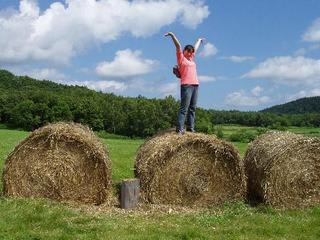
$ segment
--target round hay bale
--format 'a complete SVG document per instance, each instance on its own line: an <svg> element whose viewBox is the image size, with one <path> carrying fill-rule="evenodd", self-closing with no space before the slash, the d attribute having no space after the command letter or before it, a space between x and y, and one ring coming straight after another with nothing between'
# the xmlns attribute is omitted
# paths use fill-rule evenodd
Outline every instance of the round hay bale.
<svg viewBox="0 0 320 240"><path fill-rule="evenodd" d="M287 132L271 131L260 136L250 144L245 155L245 168L248 179L248 198L252 201L257 202L263 202L278 207L292 208L313 206L320 203L320 139L307 137Z"/></svg>
<svg viewBox="0 0 320 240"><path fill-rule="evenodd" d="M171 131L167 131L157 135L147 141L139 148L135 164L135 171L136 175L140 180L142 198L147 202L159 204L194 205L201 206L219 204L228 201L242 200L246 191L245 185L246 183L243 163L240 158L238 151L230 144L220 140L214 136L196 133L186 133L182 136Z"/></svg>
<svg viewBox="0 0 320 240"><path fill-rule="evenodd" d="M15 197L49 198L54 200L63 201L69 201L85 203L101 204L108 198L111 188L111 163L108 157L108 153L104 145L94 134L88 127L73 123L54 123L36 130L16 147L6 160L3 175L3 183L5 195Z"/></svg>

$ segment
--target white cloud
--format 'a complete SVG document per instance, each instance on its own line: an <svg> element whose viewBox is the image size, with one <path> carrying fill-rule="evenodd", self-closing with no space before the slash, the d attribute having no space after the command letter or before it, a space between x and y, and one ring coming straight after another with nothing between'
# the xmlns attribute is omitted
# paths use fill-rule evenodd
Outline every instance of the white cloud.
<svg viewBox="0 0 320 240"><path fill-rule="evenodd" d="M53 81L60 82L66 79L67 78L64 74L53 68L45 68L41 69L34 69L29 73L29 77L30 76L37 79L44 80L49 80Z"/></svg>
<svg viewBox="0 0 320 240"><path fill-rule="evenodd" d="M224 59L229 60L236 63L241 63L247 61L253 60L256 58L252 56L230 56L228 57L221 57L221 59Z"/></svg>
<svg viewBox="0 0 320 240"><path fill-rule="evenodd" d="M200 56L203 57L208 57L213 56L217 54L218 50L214 45L210 43L206 43L204 46L203 50L200 52Z"/></svg>
<svg viewBox="0 0 320 240"><path fill-rule="evenodd" d="M307 54L308 50L309 49L304 48L300 48L294 52L294 56L303 56Z"/></svg>
<svg viewBox="0 0 320 240"><path fill-rule="evenodd" d="M263 91L263 88L259 87L261 86L257 86L251 90L252 95L256 97L260 95Z"/></svg>
<svg viewBox="0 0 320 240"><path fill-rule="evenodd" d="M213 76L199 75L198 78L199 81L202 82L211 82L216 81L216 78Z"/></svg>
<svg viewBox="0 0 320 240"><path fill-rule="evenodd" d="M310 52L316 51L316 50L320 49L320 44L314 44L307 48L301 48L295 51L294 54L296 56L303 56Z"/></svg>
<svg viewBox="0 0 320 240"><path fill-rule="evenodd" d="M127 89L129 85L124 82L122 82L111 80L102 80L98 81L94 80L88 81L80 81L70 80L70 78L63 73L58 70L54 68L42 68L30 69L14 68L10 70L15 74L22 76L28 76L40 80L47 80L56 82L61 84L70 85L85 86L93 90L107 92L122 92Z"/></svg>
<svg viewBox="0 0 320 240"><path fill-rule="evenodd" d="M110 77L121 78L132 77L140 75L146 74L154 70L158 64L156 60L145 59L141 58L142 52L137 50L138 51L133 51L129 49L121 50L116 52L116 56L112 62L100 62L96 68L96 72L99 76L104 77Z"/></svg>
<svg viewBox="0 0 320 240"><path fill-rule="evenodd" d="M142 93L146 95L150 95L157 97L162 97L170 95L175 96L177 96L180 92L179 87L180 89L180 83L179 81L167 82L162 82L165 80L161 79L155 81L151 81L135 78L137 79L132 79L128 84L130 89Z"/></svg>
<svg viewBox="0 0 320 240"><path fill-rule="evenodd" d="M85 86L88 87L90 89L98 91L107 92L121 92L127 89L128 87L125 83L116 81L108 80L105 80L101 81L69 81L64 84L71 85Z"/></svg>
<svg viewBox="0 0 320 240"><path fill-rule="evenodd" d="M259 85L251 90L251 94L243 90L236 91L231 93L226 96L225 100L226 104L235 107L251 107L256 106L270 102L271 98L268 96L261 96L263 90Z"/></svg>
<svg viewBox="0 0 320 240"><path fill-rule="evenodd" d="M286 96L286 100L288 101L292 101L297 99L307 97L320 96L320 88L314 88L316 89L302 90L296 93L292 94L288 96Z"/></svg>
<svg viewBox="0 0 320 240"><path fill-rule="evenodd" d="M153 89L153 92L157 92L161 94L163 96L167 96L171 95L173 96L177 96L179 92L179 86L180 86L179 82L174 82L172 83L166 83L162 85L159 87L155 86L151 89Z"/></svg>
<svg viewBox="0 0 320 240"><path fill-rule="evenodd" d="M318 50L320 49L320 44L315 44L309 47L309 51L313 51Z"/></svg>
<svg viewBox="0 0 320 240"><path fill-rule="evenodd" d="M270 58L261 63L255 68L243 76L244 79L245 77L252 78L259 78L268 79L274 81L274 82L291 86L305 85L310 86L318 86L320 83L320 60L310 58L306 58L301 56L298 57L282 56L280 57L276 57Z"/></svg>
<svg viewBox="0 0 320 240"><path fill-rule="evenodd" d="M127 89L127 87L125 83L116 81L110 81L104 80L106 81L97 81L85 82L86 86L91 89L104 91L104 92L109 90L110 91L114 91L112 90L119 91L123 91Z"/></svg>
<svg viewBox="0 0 320 240"><path fill-rule="evenodd" d="M60 83L61 83L69 78L65 75L65 74L54 68L36 68L30 69L26 67L18 67L20 68L15 67L10 69L15 75L26 76L27 76L40 80L48 80Z"/></svg>
<svg viewBox="0 0 320 240"><path fill-rule="evenodd" d="M320 88L316 88L311 90L310 91L306 96L320 96Z"/></svg>
<svg viewBox="0 0 320 240"><path fill-rule="evenodd" d="M132 92L137 93L144 95L148 95L158 97L164 97L169 95L176 96L180 93L179 89L180 85L179 81L162 83L161 81L149 81L139 78L133 78L128 81L110 80L98 80L82 81L67 81L63 84L72 85L85 86L92 90L105 92L122 93L128 93Z"/></svg>
<svg viewBox="0 0 320 240"><path fill-rule="evenodd" d="M320 17L313 22L313 23L304 34L302 38L303 38L304 41L313 42L320 42Z"/></svg>
<svg viewBox="0 0 320 240"><path fill-rule="evenodd" d="M121 0L65 0L65 3L57 2L52 3L49 8L41 13L35 0L21 0L18 11L8 11L4 14L0 14L0 62L11 63L33 61L47 61L59 64L68 64L71 58L81 53L91 46L115 40L125 33L129 33L136 37L148 37L158 32L163 27L178 22L187 27L192 28L196 28L209 14L208 6L204 5L203 1L199 0Z"/></svg>

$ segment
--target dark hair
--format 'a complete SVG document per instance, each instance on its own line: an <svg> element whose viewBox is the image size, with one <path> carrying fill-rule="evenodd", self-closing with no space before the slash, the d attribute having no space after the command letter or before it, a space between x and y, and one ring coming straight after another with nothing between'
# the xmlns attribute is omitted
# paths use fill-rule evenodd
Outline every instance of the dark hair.
<svg viewBox="0 0 320 240"><path fill-rule="evenodd" d="M187 45L184 47L184 51L193 52L194 52L194 47L191 45Z"/></svg>

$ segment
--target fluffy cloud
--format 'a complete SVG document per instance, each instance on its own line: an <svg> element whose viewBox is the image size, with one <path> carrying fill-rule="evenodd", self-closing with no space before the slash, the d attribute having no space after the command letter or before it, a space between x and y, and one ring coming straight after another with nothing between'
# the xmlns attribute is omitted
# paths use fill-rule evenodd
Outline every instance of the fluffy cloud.
<svg viewBox="0 0 320 240"><path fill-rule="evenodd" d="M315 51L320 49L320 44L315 44L311 46L310 46L308 50L311 51Z"/></svg>
<svg viewBox="0 0 320 240"><path fill-rule="evenodd" d="M146 59L141 58L142 52L140 51L133 51L129 49L126 49L116 52L116 56L112 62L103 62L99 63L96 69L97 74L102 77L110 77L121 78L132 77L149 73L155 69L158 63L154 60Z"/></svg>
<svg viewBox="0 0 320 240"><path fill-rule="evenodd" d="M175 82L171 83L167 83L163 84L159 87L160 86L155 86L152 88L153 92L156 92L161 94L159 95L165 96L169 96L169 95L173 96L177 96L179 92L179 90L180 84L178 82Z"/></svg>
<svg viewBox="0 0 320 240"><path fill-rule="evenodd" d="M121 92L127 89L128 86L125 83L116 81L108 80L105 80L101 81L70 81L63 84L71 85L84 86L85 86L93 90L105 92Z"/></svg>
<svg viewBox="0 0 320 240"><path fill-rule="evenodd" d="M130 91L137 92L144 95L151 95L157 97L163 97L171 95L176 97L180 93L179 88L179 82L169 82L163 83L148 81L141 79L132 79L127 82L113 81L94 81L74 82L71 84L76 85L86 86L89 88L97 91L110 92L118 93L122 93L127 90L129 94Z"/></svg>
<svg viewBox="0 0 320 240"><path fill-rule="evenodd" d="M308 53L308 49L306 48L300 48L294 52L294 56L303 56L307 54Z"/></svg>
<svg viewBox="0 0 320 240"><path fill-rule="evenodd" d="M66 75L53 68L45 68L41 69L32 69L30 73L28 74L27 75L34 78L42 80L49 80L58 82L62 82L62 81L67 79Z"/></svg>
<svg viewBox="0 0 320 240"><path fill-rule="evenodd" d="M263 92L263 88L259 87L261 86L257 86L251 90L252 95L256 97L261 96L259 95Z"/></svg>
<svg viewBox="0 0 320 240"><path fill-rule="evenodd" d="M261 63L255 68L242 77L255 78L259 78L268 79L274 81L274 82L291 86L305 85L308 86L318 86L320 83L320 60L310 58L306 58L301 56L297 57L284 56L282 57L276 57L270 58L265 61Z"/></svg>
<svg viewBox="0 0 320 240"><path fill-rule="evenodd" d="M294 54L296 56L303 56L307 54L308 53L319 50L320 48L320 44L314 44L307 48L301 48L295 51Z"/></svg>
<svg viewBox="0 0 320 240"><path fill-rule="evenodd" d="M106 92L107 91L123 91L127 89L127 87L125 83L116 81L86 81L85 84L87 87L94 90Z"/></svg>
<svg viewBox="0 0 320 240"><path fill-rule="evenodd" d="M180 89L180 82L178 81L168 82L164 82L164 79L159 79L155 81L150 81L142 79L136 78L137 79L133 79L128 83L128 87L132 90L136 91L145 95L151 95L154 97L162 97L170 95L175 96L177 96L180 92L179 87Z"/></svg>
<svg viewBox="0 0 320 240"><path fill-rule="evenodd" d="M65 74L54 68L35 68L31 69L26 67L22 67L16 68L18 67L9 68L10 72L11 71L16 75L23 76L27 76L40 80L47 80L54 81L60 83L67 80L68 78Z"/></svg>
<svg viewBox="0 0 320 240"><path fill-rule="evenodd" d="M313 42L320 42L320 17L313 22L313 23L304 34L302 38L303 38L304 41Z"/></svg>
<svg viewBox="0 0 320 240"><path fill-rule="evenodd" d="M242 90L236 91L231 93L226 96L225 101L228 105L235 107L251 107L256 106L270 102L270 97L266 96L261 96L263 91L263 89L259 86L258 86L249 91L252 93L247 93L246 91Z"/></svg>
<svg viewBox="0 0 320 240"><path fill-rule="evenodd" d="M200 56L203 57L208 57L213 56L217 54L218 50L214 45L210 43L206 43L204 46L203 50L200 52Z"/></svg>
<svg viewBox="0 0 320 240"><path fill-rule="evenodd" d="M67 85L85 86L93 90L107 92L122 92L126 90L130 86L124 82L122 82L111 80L100 80L80 81L70 80L70 78L58 70L54 68L44 68L28 69L14 68L10 70L15 74L21 76L28 76L40 80L48 80Z"/></svg>
<svg viewBox="0 0 320 240"><path fill-rule="evenodd" d="M241 63L247 61L253 60L256 58L252 56L230 56L228 57L221 57L221 59L225 59L236 63Z"/></svg>
<svg viewBox="0 0 320 240"><path fill-rule="evenodd" d="M320 88L314 88L316 89L302 90L294 94L292 94L288 96L286 96L286 100L288 101L292 101L300 98L316 96L320 96Z"/></svg>
<svg viewBox="0 0 320 240"><path fill-rule="evenodd" d="M199 75L198 78L199 81L202 82L211 82L216 81L216 78L213 76Z"/></svg>
<svg viewBox="0 0 320 240"><path fill-rule="evenodd" d="M10 63L23 62L33 60L40 61L44 60L58 64L68 64L70 60L73 56L77 55L93 45L104 43L118 39L123 33L129 33L136 37L146 37L158 32L162 27L167 26L177 21L183 25L190 28L194 28L204 20L209 14L208 6L204 5L202 1L198 0L113 0L65 0L65 3L57 2L52 3L49 8L41 12L36 2L32 0L21 0L19 10L0 13L0 62Z"/></svg>

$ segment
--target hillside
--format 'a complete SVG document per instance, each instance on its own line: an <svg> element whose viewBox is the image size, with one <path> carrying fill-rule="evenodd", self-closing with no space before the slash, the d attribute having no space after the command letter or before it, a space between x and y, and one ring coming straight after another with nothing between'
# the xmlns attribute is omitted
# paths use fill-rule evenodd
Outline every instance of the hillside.
<svg viewBox="0 0 320 240"><path fill-rule="evenodd" d="M261 112L281 113L284 114L294 114L315 113L319 113L320 111L320 96L315 96L317 97L311 97L303 98L283 104L274 106L263 110Z"/></svg>
<svg viewBox="0 0 320 240"><path fill-rule="evenodd" d="M153 134L159 130L171 127L175 122L178 103L173 97L167 97L164 99L148 99L140 96L135 98L118 96L111 94L93 91L85 87L64 85L45 80L41 81L25 76L16 76L8 71L4 70L0 70L0 123L4 123L14 128L21 128L27 130L33 130L50 122L63 121L70 121L79 122L88 125L95 130L103 130L121 135L145 137Z"/></svg>
<svg viewBox="0 0 320 240"><path fill-rule="evenodd" d="M162 99L148 99L142 96L134 97L129 97L117 96L111 93L96 92L85 87L71 86L60 84L45 80L41 81L25 76L17 76L5 70L0 70L0 123L5 124L10 127L15 128L21 128L27 130L32 130L42 126L48 123L60 121L70 121L77 122L88 125L93 129L97 131L106 131L111 133L133 137L144 137L151 136L161 130L175 126L179 106L179 102L171 96L166 97ZM320 126L320 112L307 114L281 114L270 112L251 112L207 110L197 107L196 129L198 132L213 133L217 133L218 129L214 125L221 124L235 124L249 126L267 127L292 126Z"/></svg>

